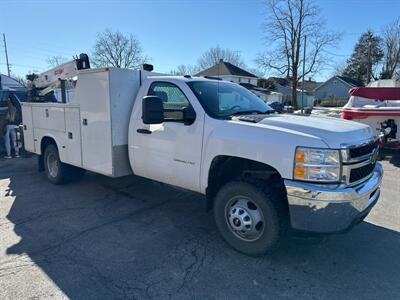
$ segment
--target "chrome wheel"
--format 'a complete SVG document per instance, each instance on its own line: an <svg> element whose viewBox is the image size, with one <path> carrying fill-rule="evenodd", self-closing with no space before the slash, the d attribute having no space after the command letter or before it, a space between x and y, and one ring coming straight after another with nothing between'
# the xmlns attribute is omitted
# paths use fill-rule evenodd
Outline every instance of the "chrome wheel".
<svg viewBox="0 0 400 300"><path fill-rule="evenodd" d="M58 176L59 172L59 165L58 158L55 153L52 153L52 152L47 155L47 159L46 162L48 171L50 175L50 176L54 178Z"/></svg>
<svg viewBox="0 0 400 300"><path fill-rule="evenodd" d="M249 198L242 196L237 196L229 200L225 208L226 221L231 231L238 237L243 240L248 241L254 241L260 238L264 231L265 222L264 217L260 209L254 201Z"/></svg>

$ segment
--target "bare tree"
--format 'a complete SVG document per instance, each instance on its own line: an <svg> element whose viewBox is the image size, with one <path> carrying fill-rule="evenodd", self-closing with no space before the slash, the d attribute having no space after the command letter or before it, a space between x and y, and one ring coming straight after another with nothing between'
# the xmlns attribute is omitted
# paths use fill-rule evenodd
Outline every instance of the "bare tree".
<svg viewBox="0 0 400 300"><path fill-rule="evenodd" d="M292 90L292 103L295 108L296 106L297 95L296 91L299 81L304 77L308 75L312 75L320 71L326 58L326 49L336 44L341 35L324 30L324 22L319 16L319 9L314 4L312 0L266 0L266 5L268 9L266 28L267 33L266 40L269 49L264 53L260 54L257 60L260 67L266 70L272 70L282 75L291 80ZM307 39L306 66L304 74L302 72L304 41L305 36Z"/></svg>
<svg viewBox="0 0 400 300"><path fill-rule="evenodd" d="M51 56L46 59L46 61L49 67L56 67L63 64L63 63L67 62L68 59L64 57L60 56Z"/></svg>
<svg viewBox="0 0 400 300"><path fill-rule="evenodd" d="M211 48L202 54L198 61L198 67L202 70L212 67L214 65L219 63L221 58L224 61L240 67L245 67L243 60L239 52L226 48L222 48L219 46Z"/></svg>
<svg viewBox="0 0 400 300"><path fill-rule="evenodd" d="M399 75L400 70L398 70L400 65L400 17L393 22L387 25L383 29L382 37L383 39L383 49L384 53L383 62L382 72L381 73L380 78L385 79L391 79L398 75Z"/></svg>
<svg viewBox="0 0 400 300"><path fill-rule="evenodd" d="M140 43L132 34L126 35L118 31L111 31L110 29L106 29L105 31L98 34L93 50L92 59L93 64L97 67L107 67L105 66L121 68L138 68L149 59L143 55L143 51Z"/></svg>
<svg viewBox="0 0 400 300"><path fill-rule="evenodd" d="M247 68L246 70L256 76L260 78L264 76L265 74L265 72L259 68Z"/></svg>
<svg viewBox="0 0 400 300"><path fill-rule="evenodd" d="M193 75L199 72L200 71L198 67L199 66L191 65L186 65L182 64L177 66L176 69L170 71L171 74L176 75Z"/></svg>

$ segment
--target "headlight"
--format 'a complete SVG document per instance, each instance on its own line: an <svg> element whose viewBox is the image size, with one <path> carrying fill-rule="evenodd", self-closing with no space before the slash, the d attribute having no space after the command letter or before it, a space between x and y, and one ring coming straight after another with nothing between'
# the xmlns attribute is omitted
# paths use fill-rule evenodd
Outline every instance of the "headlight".
<svg viewBox="0 0 400 300"><path fill-rule="evenodd" d="M295 154L294 179L309 181L332 182L336 182L340 181L340 158L338 150L321 149L298 147Z"/></svg>

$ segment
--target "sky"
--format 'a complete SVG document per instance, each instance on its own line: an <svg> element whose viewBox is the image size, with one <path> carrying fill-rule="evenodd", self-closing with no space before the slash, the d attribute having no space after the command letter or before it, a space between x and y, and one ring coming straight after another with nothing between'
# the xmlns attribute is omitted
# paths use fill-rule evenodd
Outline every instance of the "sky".
<svg viewBox="0 0 400 300"><path fill-rule="evenodd" d="M195 64L203 52L218 45L223 48L229 48L239 52L249 68L257 67L255 60L257 54L267 49L264 26L266 21L266 8L264 0L96 0L59 0L0 0L0 33L5 33L12 73L23 76L32 71L43 71L49 68L45 60L52 56L62 56L68 58L83 52L90 54L97 34L107 28L120 31L127 34L132 33L141 43L145 54L158 72L168 72L181 64ZM400 0L316 0L321 16L326 22L326 29L342 33L342 38L336 47L328 50L332 54L324 69L312 78L321 81L331 77L334 65L343 63L351 55L353 47L361 33L369 29L379 33L384 25L392 21L400 16ZM4 44L0 40L0 73L7 73L5 61Z"/></svg>

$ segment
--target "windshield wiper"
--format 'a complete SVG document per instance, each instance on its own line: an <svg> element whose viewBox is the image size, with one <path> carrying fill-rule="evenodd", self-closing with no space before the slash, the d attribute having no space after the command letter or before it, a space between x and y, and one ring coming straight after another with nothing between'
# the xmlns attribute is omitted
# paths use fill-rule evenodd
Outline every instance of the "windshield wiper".
<svg viewBox="0 0 400 300"><path fill-rule="evenodd" d="M269 110L262 112L264 111L254 110L247 110L243 111L238 111L234 113L228 115L231 116L243 115L250 114L268 114L272 112L273 112L273 110Z"/></svg>

